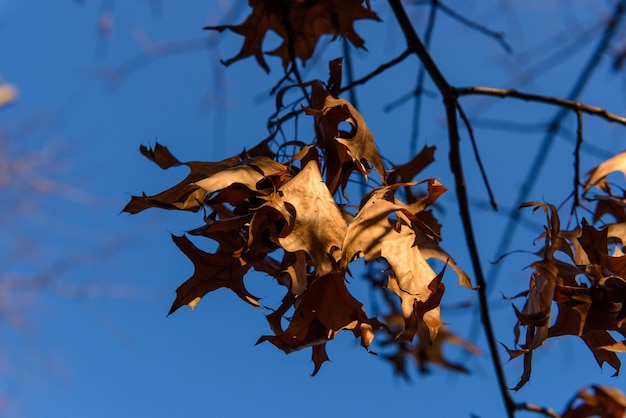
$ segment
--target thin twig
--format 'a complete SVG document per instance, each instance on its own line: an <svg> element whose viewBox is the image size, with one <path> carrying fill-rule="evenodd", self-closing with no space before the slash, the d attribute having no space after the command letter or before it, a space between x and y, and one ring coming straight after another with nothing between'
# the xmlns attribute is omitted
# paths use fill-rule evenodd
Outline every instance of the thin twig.
<svg viewBox="0 0 626 418"><path fill-rule="evenodd" d="M281 3L283 22L284 29L285 28L288 52L290 60L291 68L285 73L293 73L297 82L301 87L302 92L307 101L309 107L311 106L311 102L309 94L304 86L298 67L295 54L294 41L294 31L291 24L289 3L285 0L283 0Z"/></svg>
<svg viewBox="0 0 626 418"><path fill-rule="evenodd" d="M423 90L425 77L425 70L423 66L421 66L418 71L417 79L414 98L414 105L412 130L410 140L410 155L415 155L417 151L417 145L419 134L422 99L422 95L420 94ZM429 15L424 36L424 44L427 50L430 48L430 43L432 38L432 34L434 30L437 7L437 0L432 0L432 4Z"/></svg>
<svg viewBox="0 0 626 418"><path fill-rule="evenodd" d="M354 77L353 65L352 56L350 52L350 47L347 38L343 38L342 43L343 53L345 65L345 71L347 84L349 85L353 83ZM348 95L350 103L357 109L359 108L355 89L348 89Z"/></svg>
<svg viewBox="0 0 626 418"><path fill-rule="evenodd" d="M507 53L511 53L513 48L509 45L504 38L504 34L499 32L494 31L484 26L465 17L454 10L440 1L434 1L437 7L447 14L452 18L458 21L466 26L484 34L496 40Z"/></svg>
<svg viewBox="0 0 626 418"><path fill-rule="evenodd" d="M399 56L393 59L386 63L382 64L376 69L362 78L355 80L344 87L341 88L341 92L343 92L351 89L358 85L361 85L366 83L371 79L382 73L388 69L398 64L411 55L412 51L407 49Z"/></svg>
<svg viewBox="0 0 626 418"><path fill-rule="evenodd" d="M519 99L526 101L531 101L554 105L568 110L581 111L588 114L601 117L608 121L626 125L626 118L609 112L603 108L588 105L584 103L571 99L564 99L519 91L515 89L503 89L488 87L477 87L465 87L457 88L456 92L459 96L474 95L485 95L503 98L509 97ZM578 91L582 89L581 87L576 90L575 96L578 96Z"/></svg>
<svg viewBox="0 0 626 418"><path fill-rule="evenodd" d="M574 186L573 190L574 194L574 200L572 209L571 213L573 214L576 208L579 206L580 202L579 190L580 186L580 151L582 146L583 140L583 115L580 109L576 112L577 116L577 139L576 146L574 152Z"/></svg>
<svg viewBox="0 0 626 418"><path fill-rule="evenodd" d="M410 51L416 54L443 97L446 112L450 147L450 163L455 179L456 193L467 244L477 282L481 316L495 372L508 417L514 418L515 405L510 395L507 385L490 316L486 290L487 284L483 274L475 236L473 231L467 194L461 161L460 140L457 119L457 97L455 89L448 83L421 41L409 19L400 0L389 0L390 6L402 30Z"/></svg>
<svg viewBox="0 0 626 418"><path fill-rule="evenodd" d="M586 64L566 100L519 92L509 89L475 88L457 89L457 94L483 94L504 97L512 97L558 105L560 108L549 124L546 133L535 158L521 187L516 202L518 204L527 200L534 185L538 178L544 161L554 143L554 139L568 111L573 110L601 116L610 121L626 124L626 119L610 114L604 109L588 106L576 101L607 49L616 32L617 27L626 7L626 0L620 0L613 13L598 44ZM512 212L501 237L496 250L496 256L507 252L522 213L517 210ZM502 264L496 264L491 267L488 273L493 284L497 280Z"/></svg>
<svg viewBox="0 0 626 418"><path fill-rule="evenodd" d="M524 410L544 415L551 418L559 418L559 415L557 414L550 408L543 407L526 403L522 403L515 405L516 410Z"/></svg>
<svg viewBox="0 0 626 418"><path fill-rule="evenodd" d="M473 150L475 158L477 162L481 175L489 196L491 206L495 212L498 210L498 206L483 165L482 160L478 151L473 129L471 124L460 104L457 101L457 107L459 114L465 125L469 135Z"/></svg>

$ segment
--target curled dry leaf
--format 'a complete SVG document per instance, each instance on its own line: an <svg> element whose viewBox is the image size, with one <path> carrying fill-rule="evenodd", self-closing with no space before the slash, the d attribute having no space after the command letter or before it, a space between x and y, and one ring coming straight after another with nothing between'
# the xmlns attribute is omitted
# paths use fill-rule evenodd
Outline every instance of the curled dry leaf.
<svg viewBox="0 0 626 418"><path fill-rule="evenodd" d="M318 165L315 161L311 161L291 180L282 186L279 190L282 194L284 200L295 209L295 220L290 233L277 239L285 250L292 252L303 250L308 253L319 275L324 275L331 272L340 258L341 248L347 228L346 223L337 205L321 177Z"/></svg>
<svg viewBox="0 0 626 418"><path fill-rule="evenodd" d="M600 186L600 182L608 175L618 170L626 175L626 152L622 152L607 160L591 170L587 173L588 178L583 187L587 189L595 185Z"/></svg>
<svg viewBox="0 0 626 418"><path fill-rule="evenodd" d="M124 207L123 211L134 214L151 207L176 210L197 211L204 205L206 191L193 183L210 177L223 171L236 166L250 157L259 156L273 156L272 152L267 145L268 141L263 141L252 149L239 155L228 158L218 162L201 162L195 161L182 163L171 154L167 148L157 143L154 149L150 149L144 146L140 146L140 153L163 169L167 169L175 166L186 165L190 170L190 174L179 183L171 188L153 196L133 196L128 204Z"/></svg>
<svg viewBox="0 0 626 418"><path fill-rule="evenodd" d="M422 256L419 247L415 244L415 233L409 228L404 226L394 239L388 239L382 242L381 256L387 260L394 273L395 277L389 277L388 287L401 298L402 313L405 320L405 329L396 337L400 340L411 342L417 331L417 318L425 323L429 330L430 340L434 340L440 327L444 324L440 316L440 309L439 305L445 288L441 281L442 275L437 275Z"/></svg>
<svg viewBox="0 0 626 418"><path fill-rule="evenodd" d="M370 172L369 165L373 166L384 182L386 176L382 160L374 142L373 135L367 126L362 116L347 100L334 98L325 88L321 82L317 81L312 84L312 108L304 108L306 113L314 116L316 135L319 146L324 149L327 161L325 167L328 187L333 195L339 186L345 188L348 177L355 168L365 176ZM351 132L340 131L339 124L346 121L352 127Z"/></svg>
<svg viewBox="0 0 626 418"><path fill-rule="evenodd" d="M395 167L387 172L386 184L407 183L412 182L416 176L418 174L434 161L435 146L424 146L420 152L409 162ZM413 194L409 186L406 186L404 190L408 203L414 203L417 199Z"/></svg>
<svg viewBox="0 0 626 418"><path fill-rule="evenodd" d="M241 258L229 257L223 254L213 254L204 252L198 249L186 236L172 236L172 240L191 261L194 265L194 274L176 290L176 298L168 314L170 315L183 305L187 305L193 310L204 295L220 288L229 288L245 301L255 306L259 306L258 299L250 294L244 286L243 277L251 266L241 262Z"/></svg>
<svg viewBox="0 0 626 418"><path fill-rule="evenodd" d="M301 297L289 325L285 331L273 336L262 336L257 343L269 341L287 354L308 347L313 347L313 360L315 364L314 375L318 371L324 361L328 360L323 345L334 338L339 331L345 329L353 330L356 335L361 337L362 344L367 348L373 339L373 330L360 302L355 299L348 291L345 285L343 275L336 273L331 273L313 280Z"/></svg>
<svg viewBox="0 0 626 418"><path fill-rule="evenodd" d="M206 294L221 288L228 288L249 304L259 306L259 299L251 294L244 285L244 277L252 269L270 276L287 289L280 305L266 317L274 335L263 336L258 342L268 341L287 353L311 346L315 375L327 358L326 345L340 330L349 329L367 350L372 343L375 330L387 329L385 323L367 317L361 303L349 293L345 281L349 263L362 255L368 263L378 259L387 263L393 273L383 291L402 307L403 325L395 334L394 343L401 344L412 341L418 332L427 332L420 340L434 341L443 322L440 317L440 304L445 288L442 281L445 269L437 275L425 260L435 258L454 269L462 285L471 287L468 277L439 245L441 227L429 209L446 189L435 179L418 182L402 182L375 188L364 199L356 216L332 197L340 186L344 188L349 177L355 170L367 176L372 166L384 181L387 175L372 135L362 117L348 101L333 97L320 82L313 82L312 108L305 111L315 116L317 143L309 146L295 140L288 145L299 147L282 165L269 147L267 139L249 151L218 162L194 162L182 163L160 144L151 149L142 146L141 153L163 169L183 165L189 166L190 174L175 186L154 196L134 196L124 210L133 213L152 207L193 211L205 208L204 225L188 232L192 235L213 240L219 245L212 254L200 250L185 236L172 236L173 241L194 265L194 273L177 290L170 314L185 304L193 309ZM426 148L411 161L397 170L390 178L413 177L432 161L433 148ZM394 198L397 188L413 191L413 187L427 190L406 204ZM338 92L340 81L340 67L336 63L331 72L332 88ZM449 367L454 367L435 353L432 358ZM350 132L341 131L343 121L351 127ZM287 328L283 329L284 320L290 321ZM292 318L284 317L293 310ZM256 4L274 4L260 1Z"/></svg>
<svg viewBox="0 0 626 418"><path fill-rule="evenodd" d="M355 21L363 19L380 20L369 6L369 1L359 0L321 0L317 1L281 0L250 0L249 3L252 8L252 12L242 24L236 25L209 26L204 29L223 31L228 29L245 37L242 48L236 56L223 62L227 65L253 55L264 70L269 72L269 67L265 61L262 46L265 35L269 31L276 33L283 40L279 47L268 53L281 58L285 69L294 58L300 58L303 62L309 59L312 55L319 39L323 35L330 35L334 38L342 36L348 39L354 46L364 48L364 42L354 30L353 25Z"/></svg>
<svg viewBox="0 0 626 418"><path fill-rule="evenodd" d="M511 357L524 356L524 373L514 389L519 389L531 378L532 352L539 347L549 338L564 335L578 335L592 351L593 355L600 366L607 362L618 373L622 363L614 352L619 351L621 343L617 343L610 332L617 332L626 338L626 258L621 251L610 250L617 243L620 247L626 239L625 228L619 224L609 225L599 230L590 225L583 219L581 227L573 231L561 231L557 211L554 206L536 202L523 205L545 210L548 222L543 236L545 243L541 251L542 259L530 265L533 269L527 299L521 312L516 309L518 323L515 330L518 349L508 350ZM526 327L525 341L519 343L520 327ZM553 303L558 308L554 316Z"/></svg>
<svg viewBox="0 0 626 418"><path fill-rule="evenodd" d="M402 225L409 226L413 231L414 240L411 245L418 243L422 258L429 259L434 258L448 264L458 276L460 285L468 288L472 288L470 280L466 273L458 267L450 255L437 244L439 237L434 231L439 229L434 218L423 216L425 208L433 203L446 190L439 182L433 179L427 180L429 193L423 199L421 204L407 206L393 197L394 191L401 187L411 186L418 183L403 183L380 187L372 191L348 226L342 248L342 254L340 268L345 272L349 263L359 256L363 256L368 263L382 255L382 245L386 240L398 238L398 233Z"/></svg>
<svg viewBox="0 0 626 418"><path fill-rule="evenodd" d="M267 157L254 157L243 160L241 164L227 168L195 182L194 185L203 189L209 195L217 191L225 189L234 185L240 184L252 191L258 191L257 184L267 177L279 175L285 175L289 172L287 167Z"/></svg>
<svg viewBox="0 0 626 418"><path fill-rule="evenodd" d="M582 389L570 402L566 409L561 416L561 418L589 418L593 417L612 418L623 418L626 414L626 397L620 389L610 387L595 385Z"/></svg>

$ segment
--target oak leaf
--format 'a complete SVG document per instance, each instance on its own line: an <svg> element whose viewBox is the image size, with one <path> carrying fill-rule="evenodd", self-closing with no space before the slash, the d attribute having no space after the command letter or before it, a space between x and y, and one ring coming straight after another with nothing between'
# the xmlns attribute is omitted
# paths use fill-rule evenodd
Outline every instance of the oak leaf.
<svg viewBox="0 0 626 418"><path fill-rule="evenodd" d="M241 259L220 254L207 253L199 249L187 237L172 235L173 241L179 248L192 262L194 266L194 274L176 290L176 297L168 314L168 316L185 304L193 310L204 295L220 288L229 288L238 295L241 299L254 306L259 306L257 298L250 294L244 286L243 277L250 268L250 264L242 263Z"/></svg>
<svg viewBox="0 0 626 418"><path fill-rule="evenodd" d="M626 177L626 152L622 152L605 161L589 171L587 174L588 178L584 185L585 190L586 190L595 185L602 186L601 181L608 175L616 171L621 171Z"/></svg>
<svg viewBox="0 0 626 418"><path fill-rule="evenodd" d="M293 252L304 250L310 257L319 275L325 275L333 270L340 257L342 244L347 230L347 226L337 205L322 179L317 162L311 160L295 177L283 185L279 190L283 197L284 201L293 207L295 212L292 229L289 233L278 238L278 242L286 251Z"/></svg>
<svg viewBox="0 0 626 418"><path fill-rule="evenodd" d="M232 186L236 184L240 184L252 191L259 191L257 184L267 177L279 175L286 175L288 171L287 167L267 157L254 157L244 160L238 165L229 167L195 182L194 185L204 189L209 195L215 192Z"/></svg>
<svg viewBox="0 0 626 418"><path fill-rule="evenodd" d="M420 152L410 161L404 164L395 167L387 172L386 184L404 183L408 183L414 180L415 176L425 169L430 164L434 161L435 146L424 146ZM408 203L412 203L417 200L408 186L404 188L406 197Z"/></svg>
<svg viewBox="0 0 626 418"><path fill-rule="evenodd" d="M330 273L313 280L301 297L289 325L285 331L273 336L262 336L257 343L269 341L287 354L309 347L322 345L334 338L338 332L344 329L351 329L361 338L361 342L367 349L373 337L373 332L361 303L354 298L348 291L345 285L344 278L340 273ZM314 348L313 355L316 373L322 363L328 359L323 348Z"/></svg>
<svg viewBox="0 0 626 418"><path fill-rule="evenodd" d="M611 224L599 231L582 219L582 226L573 231L562 231L556 208L552 205L536 202L529 202L521 207L533 206L535 210L543 209L547 218L547 225L542 236L545 240L544 246L539 252L543 259L532 264L533 271L525 305L521 313L515 307L519 322L515 329L517 345L520 337L520 326L526 327L526 337L519 350L508 350L511 357L524 356L524 372L515 390L521 388L530 378L533 351L543 344L547 338L565 335L578 335L590 349L601 367L606 361L618 374L621 363L615 352L619 345L609 332L615 331L626 337L626 257L620 249L626 238L626 226L619 224ZM553 304L557 305L556 316L552 311ZM610 246L616 248L610 253Z"/></svg>
<svg viewBox="0 0 626 418"><path fill-rule="evenodd" d="M204 205L206 191L193 183L209 177L229 168L239 165L241 161L253 156L273 156L273 152L268 148L268 141L263 141L250 150L218 162L201 162L195 161L182 163L171 154L167 148L157 143L153 150L142 145L139 152L163 169L181 165L186 165L190 170L188 176L176 185L169 189L152 196L145 195L139 196L132 196L130 201L122 211L134 214L151 207L176 210L197 211Z"/></svg>
<svg viewBox="0 0 626 418"><path fill-rule="evenodd" d="M371 164L384 182L386 176L386 172L375 144L373 135L367 126L361 114L347 100L334 98L324 87L322 83L318 81L313 83L312 90L311 108L304 108L305 113L314 116L317 141L320 147L325 150L326 162L325 167L328 187L333 195L339 186L344 188L350 173L355 168L367 177ZM351 131L347 132L340 129L340 123L347 122L351 127Z"/></svg>
<svg viewBox="0 0 626 418"><path fill-rule="evenodd" d="M276 33L283 41L271 54L279 56L282 60L284 69L294 58L299 58L304 62L312 56L320 36L327 34L333 37L343 36L349 40L354 46L364 48L364 42L355 32L353 26L355 21L362 19L380 20L369 6L369 1L359 0L324 0L312 1L290 0L249 0L249 4L252 8L252 12L241 25L232 25L209 26L204 29L223 31L228 29L245 37L242 48L236 56L225 61L224 65L229 65L239 60L253 55L257 62L265 71L269 72L269 67L265 61L262 46L265 35L269 31Z"/></svg>
<svg viewBox="0 0 626 418"><path fill-rule="evenodd" d="M433 224L437 223L431 215L429 219L422 217L425 204L419 205L419 213L412 213L412 205L407 206L394 199L393 192L398 188L413 185L418 183L401 183L392 185L380 187L372 191L367 199L362 203L360 211L356 214L348 226L342 248L340 267L342 271L346 271L349 263L359 256L363 256L367 263L381 256L382 246L385 240L397 238L402 225L409 226L413 231L413 243L418 244L422 257L429 259L434 258L448 264L458 276L460 284L468 288L472 287L469 277L437 243L438 238L438 227ZM424 198L432 204L446 188L435 186L429 187L431 194ZM428 181L429 185L439 183L434 181Z"/></svg>
<svg viewBox="0 0 626 418"><path fill-rule="evenodd" d="M206 253L198 248L186 237L172 235L172 240L189 259L194 264L194 271L192 276L176 289L176 297L168 314L169 316L182 306L186 305L194 309L202 297L208 293L223 287L230 289L246 302L254 306L259 306L258 299L250 294L243 284L243 276L250 268L250 264L242 264L238 258L215 254Z"/></svg>
<svg viewBox="0 0 626 418"><path fill-rule="evenodd" d="M616 388L596 385L582 389L569 403L561 418L587 418L591 417L614 418L623 418L626 414L626 397L622 391Z"/></svg>
<svg viewBox="0 0 626 418"><path fill-rule="evenodd" d="M412 230L404 225L396 238L383 240L381 248L381 256L387 260L394 273L395 277L389 277L388 287L401 298L402 313L405 320L405 329L397 338L401 340L411 341L417 331L417 317L428 326L431 342L436 337L439 327L444 324L440 316L440 309L439 304L445 288L441 282L442 275L437 275L422 256L420 249L415 243L415 236Z"/></svg>

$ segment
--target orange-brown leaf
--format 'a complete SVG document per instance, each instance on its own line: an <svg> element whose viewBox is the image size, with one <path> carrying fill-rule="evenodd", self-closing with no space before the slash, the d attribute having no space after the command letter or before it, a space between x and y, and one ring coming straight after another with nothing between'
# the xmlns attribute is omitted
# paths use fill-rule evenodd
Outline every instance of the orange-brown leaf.
<svg viewBox="0 0 626 418"><path fill-rule="evenodd" d="M619 171L626 175L626 152L622 152L609 159L587 172L588 178L583 187L587 189L594 185L597 185L600 181L613 172Z"/></svg>
<svg viewBox="0 0 626 418"><path fill-rule="evenodd" d="M338 207L328 189L322 180L318 165L315 161L310 161L294 178L282 186L279 190L285 202L293 207L295 212L295 218L291 231L286 235L279 237L278 241L286 251L293 252L303 250L308 253L319 275L323 275L332 271L340 256L341 247L347 230L347 226Z"/></svg>
<svg viewBox="0 0 626 418"><path fill-rule="evenodd" d="M378 16L370 9L368 1L363 6L364 0L321 0L317 1L283 0L250 0L249 4L253 9L251 13L242 24L235 25L212 26L204 28L221 31L228 29L245 37L242 48L236 56L223 62L227 65L250 56L254 56L260 66L269 72L269 67L265 61L262 46L265 35L269 30L275 33L284 40L271 54L279 56L282 60L285 69L291 61L290 43L294 58L299 58L304 62L312 56L319 38L323 35L344 36L356 47L363 47L364 42L355 32L353 26L354 22L361 19L368 19L379 20ZM288 26L284 25L287 19Z"/></svg>
<svg viewBox="0 0 626 418"><path fill-rule="evenodd" d="M443 323L440 317L440 310L439 303L443 290L436 296L438 299L432 308L422 314L418 313L420 303L427 303L434 293L430 286L437 275L422 256L418 246L414 245L415 235L408 227L404 227L395 238L382 241L381 256L385 258L393 270L395 277L390 277L388 287L400 296L403 316L408 328L398 337L403 340L412 340L417 330L415 320L417 316L428 326L431 340L435 338L439 328Z"/></svg>
<svg viewBox="0 0 626 418"><path fill-rule="evenodd" d="M592 417L613 418L623 418L626 414L626 397L622 391L616 388L594 385L580 391L569 404L564 412L561 416L563 418L588 418Z"/></svg>
<svg viewBox="0 0 626 418"><path fill-rule="evenodd" d="M243 300L255 306L259 306L258 299L250 294L244 286L243 277L252 265L241 263L239 258L231 257L221 254L206 253L197 248L186 236L172 236L173 241L179 248L192 262L194 266L194 274L176 290L176 298L168 314L170 315L182 306L187 305L193 310L204 295L220 288L229 288Z"/></svg>
<svg viewBox="0 0 626 418"><path fill-rule="evenodd" d="M384 182L386 178L386 172L375 144L373 135L367 126L363 117L348 100L334 98L323 86L320 81L312 85L312 109L305 109L306 113L315 116L316 131L320 146L325 149L327 154L334 153L341 155L342 151L346 150L356 168L365 176L370 172L369 165L371 164ZM348 123L352 128L350 132L342 131L339 126L342 122Z"/></svg>
<svg viewBox="0 0 626 418"><path fill-rule="evenodd" d="M257 343L269 341L287 354L308 347L313 347L324 344L333 339L340 330L347 329L358 330L362 329L361 325L368 325L368 319L363 309L362 304L353 297L346 288L343 275L337 273L333 273L314 279L301 297L288 328L282 333L272 336L262 336ZM327 358L321 350L314 348L313 357L315 364L315 374ZM371 340L370 336L363 333L361 342L365 347ZM365 327L369 335L371 328Z"/></svg>
<svg viewBox="0 0 626 418"><path fill-rule="evenodd" d="M122 211L134 214L151 207L176 210L197 211L203 206L206 191L193 183L212 176L222 171L238 165L242 159L257 156L274 156L268 145L268 141L264 140L249 151L243 153L218 162L200 162L196 161L181 163L170 153L166 147L156 144L154 150L141 146L140 150L143 155L164 169L183 164L190 168L190 173L181 182L167 190L152 196L132 196L130 201Z"/></svg>

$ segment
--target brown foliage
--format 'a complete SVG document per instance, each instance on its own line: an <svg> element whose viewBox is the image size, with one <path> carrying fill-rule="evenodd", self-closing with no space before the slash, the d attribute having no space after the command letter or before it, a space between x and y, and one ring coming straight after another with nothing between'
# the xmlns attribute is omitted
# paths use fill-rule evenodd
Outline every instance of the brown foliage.
<svg viewBox="0 0 626 418"><path fill-rule="evenodd" d="M133 197L124 210L132 214L149 207L197 211L202 207L211 210L203 225L188 233L217 242L217 250L211 254L200 250L186 236L172 238L194 265L194 274L178 288L170 314L185 304L193 309L206 294L221 288L230 289L246 302L259 307L259 300L246 289L243 277L252 270L267 273L288 289L282 303L267 317L274 335L260 337L259 342L268 341L287 353L309 347L313 347L314 375L327 359L325 346L340 330L351 330L365 348L370 347L376 330L389 334L390 327L383 321L368 317L362 304L349 292L345 279L350 262L364 256L366 264L378 259L388 264L386 292L392 291L397 297L405 323L400 327L393 326L395 344L411 343L419 333L420 353L436 339L442 324L439 305L444 294L443 271L437 274L425 260L434 258L451 267L457 274L462 285L471 287L469 278L440 246L440 225L428 209L446 189L435 179L425 180L425 194L414 196L412 178L432 160L434 148L426 148L389 179L400 178L406 182L378 186L370 191L353 216L333 198L340 186L344 190L348 179L355 171L367 177L372 166L383 180L387 175L372 135L361 116L347 100L333 97L320 81L313 84L313 107L306 112L314 117L318 135L316 144L302 146L286 164L279 163L265 140L251 150L219 162L185 162L192 172L176 186L154 196ZM156 144L154 149L141 148L142 154L164 169L182 164L163 146ZM446 365L436 343L433 354L421 355L420 359L432 358L434 362ZM343 121L349 122L354 128L352 133L342 132L337 125ZM287 328L283 330L281 320L290 309L294 310ZM395 196L397 189L403 189L411 204L404 203ZM343 159L339 165L333 155ZM424 326L427 334L418 332Z"/></svg>
<svg viewBox="0 0 626 418"><path fill-rule="evenodd" d="M525 293L526 301L522 310L516 310L518 321L515 331L519 349L508 350L511 357L524 356L524 373L514 389L519 389L531 378L532 352L543 344L546 339L563 335L579 336L589 348L600 366L607 362L615 371L615 376L620 372L621 362L615 352L626 352L626 341L616 341L611 332L619 334L626 339L626 255L622 252L626 238L626 227L621 221L624 216L624 198L612 195L605 177L615 171L623 171L626 154L622 153L608 160L589 172L589 177L584 187L587 192L594 185L602 192L601 196L587 196L589 201L621 203L603 206L601 212L596 211L596 218L614 218L618 223L606 223L599 229L592 226L583 218L580 226L572 231L561 230L557 209L553 205L537 202L530 202L521 206L544 210L547 218L545 232L540 236L545 242L539 253L541 259L530 266L534 271L531 276L529 290ZM524 341L520 345L521 327L527 328Z"/></svg>
<svg viewBox="0 0 626 418"><path fill-rule="evenodd" d="M626 397L620 389L594 385L580 391L576 396L569 404L566 410L561 416L563 418L585 418L592 417L615 418L623 418L626 410Z"/></svg>
<svg viewBox="0 0 626 418"><path fill-rule="evenodd" d="M239 54L223 62L227 65L250 56L254 56L258 64L269 73L269 67L265 61L262 46L265 35L269 31L273 31L281 37L283 41L278 48L268 53L280 57L285 68L294 58L299 58L304 62L312 56L318 41L322 35L330 35L334 38L342 36L348 39L354 46L364 48L364 41L353 29L354 22L361 19L368 19L379 20L378 16L370 8L369 1L357 0L329 0L313 1L291 0L249 0L252 12L242 24L234 25L211 26L204 29L223 31L227 29L244 36L244 42Z"/></svg>
<svg viewBox="0 0 626 418"><path fill-rule="evenodd" d="M465 365L454 363L445 356L443 348L448 343L460 345L475 354L478 349L446 328L441 316L441 302L445 292L445 272L450 266L464 287L473 288L467 275L441 247L441 226L430 209L447 189L433 177L416 183L415 177L434 160L435 147L425 147L407 163L387 170L364 118L349 101L338 97L341 90L341 60L331 61L330 82L301 82L296 61L310 59L322 35L345 36L354 46L365 47L352 25L359 19L380 20L365 0L250 0L251 12L242 24L206 27L220 32L228 29L245 37L240 51L224 65L252 56L268 72L265 54L279 56L286 74L276 88L295 74L297 82L277 92L277 116L283 108L284 92L297 86L311 102L301 111L313 118L316 139L313 144L290 141L296 149L286 158L270 148L283 119L276 119L273 134L252 149L218 162L180 162L158 143L153 150L143 147L139 151L163 169L184 164L191 170L188 176L175 186L156 195L133 196L124 211L135 214L149 207L195 211L202 208L210 212L202 225L188 233L217 242L217 251L208 254L195 246L186 236L172 238L194 265L194 274L178 288L170 314L185 304L193 309L207 293L226 287L255 307L261 304L244 286L244 277L252 270L267 274L287 289L281 303L266 317L273 335L261 336L256 344L268 341L287 354L311 346L315 376L328 358L325 346L342 330L350 330L368 352L376 333L382 334L380 345L396 347L392 355L384 355L399 374L406 376L406 359L412 359L424 373L431 364L466 373ZM618 374L622 364L616 353L626 351L626 341L615 341L615 334L626 338L626 256L622 250L626 239L626 196L615 195L605 177L615 171L626 173L626 153L621 153L588 172L583 196L588 204L595 205L592 225L584 219L574 230L562 230L557 208L549 203L527 202L520 207L544 211L547 220L537 261L531 264L532 273L522 309L513 305L518 321L514 328L515 348L507 350L511 358L524 357L524 369L515 391L530 381L533 353L549 338L575 334L588 346L600 366L607 362ZM604 115L608 120L624 122L623 118L581 103L506 90L475 87L459 89L448 84L423 45L398 0L389 2L409 46L395 64L411 53L417 54L445 101L450 139L450 156L462 221L470 250L476 250L458 148L457 110L471 134L471 127L458 101L459 94L488 94L549 103L579 112ZM623 393L615 389L593 386L578 393L562 417L622 417L626 406ZM351 294L346 280L351 262L362 257L366 264L377 262L385 265L379 274L369 273L371 286L386 303L387 312L374 318L367 315L365 306ZM509 395L490 322L485 287L477 251L470 251L478 286L483 324L509 417L518 408L554 414L540 408L515 405ZM366 179L375 170L381 182L361 197L359 206L350 204L349 181L359 174ZM275 50L266 53L261 49L267 31L275 32L283 41ZM438 259L443 266L438 273L428 260ZM371 73L367 78L383 71L390 63ZM581 203L575 189L575 209Z"/></svg>

